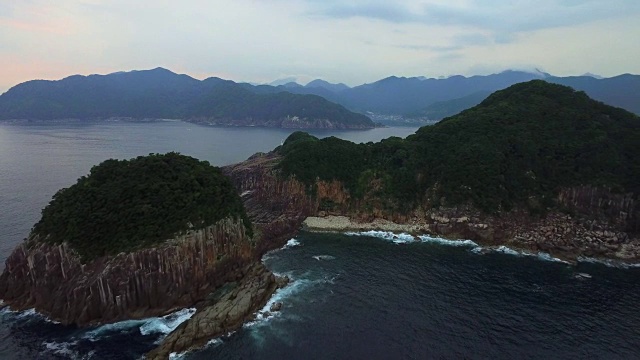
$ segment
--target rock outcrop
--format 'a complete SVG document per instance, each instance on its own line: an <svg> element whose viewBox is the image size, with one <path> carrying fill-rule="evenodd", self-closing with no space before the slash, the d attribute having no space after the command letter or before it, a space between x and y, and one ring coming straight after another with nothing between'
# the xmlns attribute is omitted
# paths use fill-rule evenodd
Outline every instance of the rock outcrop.
<svg viewBox="0 0 640 360"><path fill-rule="evenodd" d="M240 193L247 213L258 234L259 239L256 245L256 253L259 257L267 251L283 246L299 229L302 222L307 217L316 212L318 206L316 198L309 195L305 186L294 179L284 179L280 177L276 168L280 158L276 153L259 153L240 163L222 168L223 172L230 178Z"/></svg>
<svg viewBox="0 0 640 360"><path fill-rule="evenodd" d="M146 359L167 359L171 353L180 353L199 348L205 345L211 340L241 327L243 323L252 318L254 313L265 305L278 286L278 282L275 276L264 267L261 263L257 262L247 267L243 272L242 278L233 289L221 295L220 298L197 311L191 319L182 324L162 341L160 346L146 355Z"/></svg>
<svg viewBox="0 0 640 360"><path fill-rule="evenodd" d="M191 306L202 300L217 287L234 278L234 271L245 266L254 259L254 241L245 234L245 226L240 222L226 219L200 230L192 230L158 246L129 253L103 257L83 265L76 253L65 244L57 245L43 244L33 237L19 246L6 261L6 269L0 277L0 298L14 309L35 308L50 318L65 324L86 325L162 315L179 308Z"/></svg>
<svg viewBox="0 0 640 360"><path fill-rule="evenodd" d="M281 157L274 153L256 155L244 162L225 168L225 172L244 195L243 200L252 220L269 224L281 232L285 227L294 232L308 216L346 216L356 222L371 223L380 220L411 226L414 232L441 236L454 239L469 239L484 245L494 246L505 245L532 251L543 251L570 260L580 257L593 257L636 262L640 261L640 206L633 193L614 193L610 189L586 186L561 189L556 199L557 209L551 209L543 216L536 216L521 208L495 215L483 213L471 206L444 207L434 208L425 203L409 211L397 211L384 200L367 194L361 199L354 199L339 181L316 181L313 193L310 188L293 178L284 178L278 174L277 165ZM281 246L283 242L261 245L265 249Z"/></svg>

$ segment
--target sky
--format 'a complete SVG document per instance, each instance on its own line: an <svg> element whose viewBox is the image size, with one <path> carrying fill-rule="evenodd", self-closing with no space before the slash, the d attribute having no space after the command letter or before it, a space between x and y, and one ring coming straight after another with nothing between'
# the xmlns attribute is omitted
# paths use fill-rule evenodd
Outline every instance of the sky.
<svg viewBox="0 0 640 360"><path fill-rule="evenodd" d="M436 77L455 75L484 75L509 69L530 70L537 68L558 76L577 75L589 72L608 77L624 73L640 74L640 1L636 0L383 0L228 0L135 0L1 0L0 5L0 93L12 86L31 79L58 79L75 74L104 74L119 71L150 69L160 66L201 79L214 76L232 80L265 83L284 78L296 79L303 84L316 78L352 86L375 81L391 75Z"/></svg>

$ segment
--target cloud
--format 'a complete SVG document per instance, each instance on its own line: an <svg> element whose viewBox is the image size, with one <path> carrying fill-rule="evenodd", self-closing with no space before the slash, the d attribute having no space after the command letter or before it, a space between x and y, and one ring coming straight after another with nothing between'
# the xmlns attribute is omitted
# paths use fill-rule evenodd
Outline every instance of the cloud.
<svg viewBox="0 0 640 360"><path fill-rule="evenodd" d="M401 6L387 3L370 3L372 4L349 5L339 5L328 7L317 14L319 15L331 18L346 19L356 17L360 17L386 21L397 23L415 22L420 20L419 16L406 9Z"/></svg>
<svg viewBox="0 0 640 360"><path fill-rule="evenodd" d="M611 0L607 1L585 0L540 0L536 1L520 0L505 1L489 0L454 1L446 2L431 0L425 3L414 1L387 2L371 1L357 1L348 5L341 2L329 1L322 3L311 1L313 9L310 14L327 18L342 19L360 18L380 20L395 23L417 23L425 25L459 26L498 33L506 33L510 34L583 24L599 20L621 17L640 13L640 0ZM496 36L496 41L501 43L510 41L510 37Z"/></svg>
<svg viewBox="0 0 640 360"><path fill-rule="evenodd" d="M472 75L474 64L489 64L498 71L520 64L541 66L556 74L593 72L610 75L626 72L640 72L640 49L633 42L640 37L640 0L630 0L339 0L184 0L180 2L144 0L36 0L0 1L0 91L19 82L35 78L53 79L76 73L84 74L164 67L201 78L215 76L235 80L266 82L289 75L308 74L330 81L356 85L392 75L404 76L458 74Z"/></svg>

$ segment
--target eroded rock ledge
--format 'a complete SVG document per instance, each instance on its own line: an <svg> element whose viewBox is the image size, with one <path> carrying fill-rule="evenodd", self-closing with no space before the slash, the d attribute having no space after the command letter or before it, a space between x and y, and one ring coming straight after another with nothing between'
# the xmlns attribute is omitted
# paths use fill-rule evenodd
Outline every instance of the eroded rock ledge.
<svg viewBox="0 0 640 360"><path fill-rule="evenodd" d="M277 288L287 282L277 278L261 264L257 262L249 266L243 271L244 275L238 283L232 283L228 286L213 294L214 300L208 301L207 305L198 310L191 319L182 324L164 339L160 346L146 355L146 359L167 359L171 353L181 353L203 347L211 340L238 329L247 321L254 317L254 313L264 306Z"/></svg>

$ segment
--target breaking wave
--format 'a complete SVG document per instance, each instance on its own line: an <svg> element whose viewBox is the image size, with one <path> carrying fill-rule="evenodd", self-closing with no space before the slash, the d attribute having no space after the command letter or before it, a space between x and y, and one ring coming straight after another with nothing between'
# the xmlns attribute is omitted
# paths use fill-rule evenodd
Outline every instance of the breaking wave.
<svg viewBox="0 0 640 360"><path fill-rule="evenodd" d="M364 236L373 237L393 242L397 244L404 244L414 242L416 241L416 238L412 235L405 233L401 233L397 234L392 232L384 231L370 230L372 231L358 232L346 232L345 235L350 236Z"/></svg>
<svg viewBox="0 0 640 360"><path fill-rule="evenodd" d="M134 328L138 327L140 334L145 335L151 335L156 334L167 335L181 324L192 317L196 310L195 308L186 308L161 317L156 317L137 320L128 320L110 324L103 325L86 333L83 338L94 341L102 337L115 333L129 331Z"/></svg>
<svg viewBox="0 0 640 360"><path fill-rule="evenodd" d="M54 342L42 342L45 348L45 352L56 355L71 359L91 359L95 353L95 351L92 351L84 355L80 355L80 353L76 350L71 349L79 344L77 340L72 342L64 342L60 343Z"/></svg>
<svg viewBox="0 0 640 360"><path fill-rule="evenodd" d="M151 319L140 327L140 332L142 335L159 334L168 334L177 328L179 325L188 320L195 314L196 310L195 308L187 308L162 317Z"/></svg>
<svg viewBox="0 0 640 360"><path fill-rule="evenodd" d="M478 247L478 244L477 244L471 240L451 240L438 237L434 237L423 235L418 237L422 242L435 243L443 245L452 246L467 246Z"/></svg>
<svg viewBox="0 0 640 360"><path fill-rule="evenodd" d="M517 250L503 245L496 247L482 247L478 246L470 251L477 254L496 253L500 253L513 256L524 257L534 257L541 261L556 262L570 265L571 263L558 258L554 257L547 253L543 252L538 252L534 253L523 250Z"/></svg>
<svg viewBox="0 0 640 360"><path fill-rule="evenodd" d="M311 257L319 261L322 260L334 260L335 258L334 256L328 255L316 255Z"/></svg>
<svg viewBox="0 0 640 360"><path fill-rule="evenodd" d="M297 239L293 238L292 238L281 248L284 249L293 247L301 245L299 241Z"/></svg>
<svg viewBox="0 0 640 360"><path fill-rule="evenodd" d="M608 259L598 259L586 257L578 257L578 262L596 264L603 265L608 267L624 269L640 268L640 263L627 263L623 261L614 260Z"/></svg>

